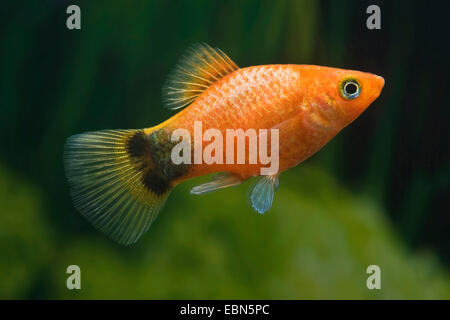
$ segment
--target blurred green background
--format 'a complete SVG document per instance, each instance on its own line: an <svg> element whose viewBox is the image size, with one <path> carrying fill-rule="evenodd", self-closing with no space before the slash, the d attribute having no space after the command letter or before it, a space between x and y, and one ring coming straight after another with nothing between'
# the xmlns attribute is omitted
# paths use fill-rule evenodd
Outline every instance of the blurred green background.
<svg viewBox="0 0 450 320"><path fill-rule="evenodd" d="M427 6L415 1L313 1L61 1L5 1L1 7L0 92L0 126L2 141L0 154L0 298L77 298L212 299L224 298L269 299L411 299L450 298L449 184L450 180L448 87L449 81L449 47L444 45L448 31L445 1L436 1ZM316 155L301 165L282 174L272 210L261 217L246 204L246 185L198 197L189 196L189 189L207 179L203 177L185 183L175 189L162 212L148 233L133 247L121 247L94 230L73 208L63 172L62 152L65 139L74 133L110 128L140 128L156 125L174 113L161 107L160 89L167 74L187 47L198 40L219 47L240 66L277 63L316 64L366 71L382 75L387 81L381 97L359 118ZM66 6L76 3L82 8L82 30L71 31L66 28ZM66 287L66 267L72 264L80 265L83 289L70 291ZM379 4L382 14L382 30L368 30L366 8L371 4ZM373 263L381 267L381 290L368 291L366 268Z"/></svg>

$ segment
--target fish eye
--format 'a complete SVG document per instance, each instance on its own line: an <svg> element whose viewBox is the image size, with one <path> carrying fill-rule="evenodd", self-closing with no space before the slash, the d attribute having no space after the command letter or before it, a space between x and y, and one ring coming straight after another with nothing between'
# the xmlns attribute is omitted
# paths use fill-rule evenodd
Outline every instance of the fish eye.
<svg viewBox="0 0 450 320"><path fill-rule="evenodd" d="M361 87L359 83L356 79L346 79L341 82L340 89L341 96L346 99L354 99L358 97L361 91Z"/></svg>

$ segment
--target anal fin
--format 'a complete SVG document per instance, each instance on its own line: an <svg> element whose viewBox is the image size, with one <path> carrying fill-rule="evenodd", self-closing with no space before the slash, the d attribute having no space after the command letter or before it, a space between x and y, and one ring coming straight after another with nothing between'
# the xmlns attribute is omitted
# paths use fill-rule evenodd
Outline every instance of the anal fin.
<svg viewBox="0 0 450 320"><path fill-rule="evenodd" d="M240 185L243 181L239 176L229 173L220 173L213 177L212 181L193 187L190 192L192 194L203 194L212 192L221 189L234 186Z"/></svg>

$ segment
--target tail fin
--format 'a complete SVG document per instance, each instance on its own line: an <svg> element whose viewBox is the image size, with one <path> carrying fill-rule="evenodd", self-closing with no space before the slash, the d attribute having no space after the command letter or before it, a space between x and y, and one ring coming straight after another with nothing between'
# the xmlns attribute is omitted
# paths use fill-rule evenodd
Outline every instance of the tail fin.
<svg viewBox="0 0 450 320"><path fill-rule="evenodd" d="M66 143L64 153L64 160L66 176L70 185L74 205L91 224L117 242L127 245L135 242L147 231L166 201L171 189L170 181L161 174L152 157L152 150L150 136L146 135L143 130L104 130L95 132L89 132L71 136Z"/></svg>

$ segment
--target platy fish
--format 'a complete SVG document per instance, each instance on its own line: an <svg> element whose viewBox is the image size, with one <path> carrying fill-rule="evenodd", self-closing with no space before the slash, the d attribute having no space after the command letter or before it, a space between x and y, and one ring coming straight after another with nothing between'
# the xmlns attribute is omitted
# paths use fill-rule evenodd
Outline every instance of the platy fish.
<svg viewBox="0 0 450 320"><path fill-rule="evenodd" d="M64 156L65 170L75 207L91 224L114 240L122 244L131 244L137 241L149 228L164 204L171 190L182 181L211 173L219 173L209 182L193 188L191 194L201 194L240 184L250 178L257 177L248 194L249 203L259 213L267 212L271 208L275 192L278 188L280 173L300 163L318 151L342 129L353 121L379 96L384 84L383 77L368 73L320 66L284 64L255 66L240 68L223 52L206 44L196 44L189 49L169 76L162 90L164 105L171 109L184 109L159 125L145 129L109 130L82 133L69 137L65 145ZM254 130L277 129L278 171L269 175L261 175L262 163L237 163L233 161L174 163L172 156L173 148L180 142L173 139L173 133L181 128L193 136L197 135L194 123L201 123L201 135L213 128L226 135L228 129ZM215 156L225 152L228 139L224 139L223 149L215 149ZM245 146L245 160L249 159L255 151ZM268 149L272 150L275 140L267 138Z"/></svg>

